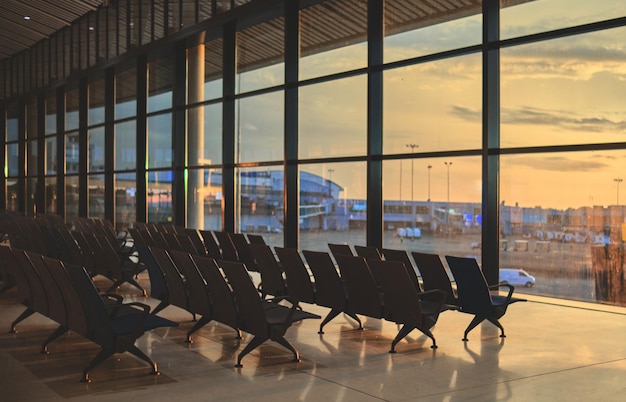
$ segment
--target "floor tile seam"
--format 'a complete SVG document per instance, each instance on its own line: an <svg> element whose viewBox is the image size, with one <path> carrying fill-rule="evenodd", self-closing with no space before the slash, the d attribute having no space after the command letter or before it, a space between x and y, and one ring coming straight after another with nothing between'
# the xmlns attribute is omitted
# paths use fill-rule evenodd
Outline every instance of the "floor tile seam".
<svg viewBox="0 0 626 402"><path fill-rule="evenodd" d="M352 387L346 385L336 381L330 379L326 377L314 374L304 369L297 369L295 370L301 373L315 378L330 384L333 384L352 391L359 393L381 401L390 402L388 399L381 398L380 396L373 395L362 390Z"/></svg>
<svg viewBox="0 0 626 402"><path fill-rule="evenodd" d="M605 365L622 361L626 361L626 357L622 358L600 362L558 370L519 377L506 380L498 381L491 383L478 384L471 386L424 395L417 397L417 399L431 398L435 396L440 396L447 395L451 393L456 393L483 388L483 387L509 383L513 383L530 379L544 377L576 370ZM416 400L416 397L410 397L396 402Z"/></svg>
<svg viewBox="0 0 626 402"><path fill-rule="evenodd" d="M623 312L611 311L598 308L575 306L568 305L552 302L550 302L531 300L526 301L529 303L546 305L566 308L570 308L578 310L588 311L600 313L604 313L608 314L626 316L626 310Z"/></svg>

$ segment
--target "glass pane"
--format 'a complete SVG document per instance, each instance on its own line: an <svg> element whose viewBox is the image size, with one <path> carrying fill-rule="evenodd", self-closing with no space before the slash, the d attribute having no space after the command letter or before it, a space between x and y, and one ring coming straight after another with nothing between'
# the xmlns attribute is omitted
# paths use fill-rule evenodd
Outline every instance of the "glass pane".
<svg viewBox="0 0 626 402"><path fill-rule="evenodd" d="M236 199L238 203L236 210L238 211L236 231L244 233L261 233L269 245L283 245L283 227L282 223L284 218L283 185L283 170L279 168L247 168L245 169L236 169L237 190Z"/></svg>
<svg viewBox="0 0 626 402"><path fill-rule="evenodd" d="M284 99L284 93L281 91L237 100L238 116L236 124L237 136L238 162L260 161L282 160L284 151Z"/></svg>
<svg viewBox="0 0 626 402"><path fill-rule="evenodd" d="M253 26L237 33L237 92L241 93L282 84L284 80L284 18L278 18L271 21Z"/></svg>
<svg viewBox="0 0 626 402"><path fill-rule="evenodd" d="M88 172L93 172L104 171L105 167L105 132L104 127L88 130Z"/></svg>
<svg viewBox="0 0 626 402"><path fill-rule="evenodd" d="M116 124L115 128L116 132L115 139L115 170L133 170L137 168L136 157L136 121L132 121Z"/></svg>
<svg viewBox="0 0 626 402"><path fill-rule="evenodd" d="M148 172L148 198L147 202L148 206L148 222L163 223L172 223L172 185L173 171L159 171L157 172Z"/></svg>
<svg viewBox="0 0 626 402"><path fill-rule="evenodd" d="M137 92L136 69L131 70L127 70L117 73L116 80L116 95L115 118L119 120L128 117L135 116L137 112L137 107L136 103L137 97Z"/></svg>
<svg viewBox="0 0 626 402"><path fill-rule="evenodd" d="M222 218L222 169L189 169L188 174L187 225L186 226L192 228L210 230L222 230L223 225Z"/></svg>
<svg viewBox="0 0 626 402"><path fill-rule="evenodd" d="M6 125L6 141L16 141L20 138L19 131L18 121L19 115L19 111L16 105L7 106L6 114L7 118Z"/></svg>
<svg viewBox="0 0 626 402"><path fill-rule="evenodd" d="M27 115L26 128L26 138L31 139L35 139L38 135L38 124L37 126L38 118L37 120L38 113L37 102L37 98L33 98L28 102L26 110Z"/></svg>
<svg viewBox="0 0 626 402"><path fill-rule="evenodd" d="M223 40L220 38L207 42L205 45L205 77L204 94L203 98L207 100L221 97L223 92L222 83L223 45Z"/></svg>
<svg viewBox="0 0 626 402"><path fill-rule="evenodd" d="M26 174L29 176L38 176L38 167L39 163L38 154L38 144L36 139L32 141L27 141L26 145L27 153L27 163L26 167L27 169Z"/></svg>
<svg viewBox="0 0 626 402"><path fill-rule="evenodd" d="M65 124L65 129L68 131L78 129L79 125L79 109L78 88L67 90L65 98L66 103Z"/></svg>
<svg viewBox="0 0 626 402"><path fill-rule="evenodd" d="M626 79L624 81L623 56L616 51L624 46L620 37L626 36L626 27L521 46L501 50L501 146L510 147L622 142L626 131L625 120L626 99L623 95L626 90Z"/></svg>
<svg viewBox="0 0 626 402"><path fill-rule="evenodd" d="M136 220L136 173L123 173L115 175L115 200L116 222L116 226L118 230L124 229L130 227Z"/></svg>
<svg viewBox="0 0 626 402"><path fill-rule="evenodd" d="M174 70L173 57L161 59L149 63L148 68L149 79L148 82L148 90L149 94L148 99L148 113L160 110L168 109L172 107L172 95L174 76Z"/></svg>
<svg viewBox="0 0 626 402"><path fill-rule="evenodd" d="M482 220L481 201L481 159L477 157L460 157L446 160L432 158L385 161L383 165L384 231L383 243L385 248L432 253L443 255L480 255L479 246L481 239Z"/></svg>
<svg viewBox="0 0 626 402"><path fill-rule="evenodd" d="M173 162L172 133L172 115L169 113L151 117L148 120L147 138L148 150L148 168L171 167Z"/></svg>
<svg viewBox="0 0 626 402"><path fill-rule="evenodd" d="M217 164L222 163L222 103L193 108L189 109L188 116L188 165L193 166Z"/></svg>
<svg viewBox="0 0 626 402"><path fill-rule="evenodd" d="M500 23L501 39L507 39L513 37L527 35L562 28L626 16L626 0L598 0L591 2L584 0L552 0L530 1L505 0L501 2Z"/></svg>
<svg viewBox="0 0 626 402"><path fill-rule="evenodd" d="M17 179L8 179L7 182L7 199L6 201L7 211L18 211L19 207L17 202L18 198L18 188Z"/></svg>
<svg viewBox="0 0 626 402"><path fill-rule="evenodd" d="M420 148L413 151L434 151L468 149L480 149L482 145L482 98L481 55L477 54L384 71L383 130L383 150L385 154L398 153L409 153L406 144L417 144Z"/></svg>
<svg viewBox="0 0 626 402"><path fill-rule="evenodd" d="M50 137L46 139L45 144L46 149L45 152L46 161L45 162L45 174L49 175L57 173L57 141L56 137Z"/></svg>
<svg viewBox="0 0 626 402"><path fill-rule="evenodd" d="M65 136L65 150L66 162L65 160L66 168L66 173L78 173L79 169L79 137L78 133L72 133Z"/></svg>
<svg viewBox="0 0 626 402"><path fill-rule="evenodd" d="M302 165L300 169L300 206L299 210L300 224L300 248L309 250L328 251L327 243L341 243L366 245L366 224L367 212L365 207L366 201L366 162L350 162L348 163L333 163Z"/></svg>
<svg viewBox="0 0 626 402"><path fill-rule="evenodd" d="M300 79L306 79L367 67L367 2L359 0L330 0L303 9L300 13L301 32L300 45L301 58L299 68Z"/></svg>
<svg viewBox="0 0 626 402"><path fill-rule="evenodd" d="M45 126L45 135L53 134L57 132L57 108L56 95L53 91L52 93L48 94L46 98L46 111Z"/></svg>
<svg viewBox="0 0 626 402"><path fill-rule="evenodd" d="M6 144L7 154L7 168L8 176L14 176L12 177L18 176L19 172L19 148L17 143Z"/></svg>
<svg viewBox="0 0 626 402"><path fill-rule="evenodd" d="M88 175L88 218L104 218L104 214L105 210L104 205L104 182L105 178L104 175Z"/></svg>
<svg viewBox="0 0 626 402"><path fill-rule="evenodd" d="M363 75L329 82L301 87L299 97L299 109L300 113L299 122L299 154L301 158L365 155L367 151L367 77Z"/></svg>
<svg viewBox="0 0 626 402"><path fill-rule="evenodd" d="M46 177L45 180L46 185L45 186L46 190L45 199L45 213L50 214L57 214L57 190L56 186L57 182L56 177Z"/></svg>
<svg viewBox="0 0 626 402"><path fill-rule="evenodd" d="M29 216L35 216L37 213L36 207L37 189L37 184L38 178L26 178L26 201L27 205L26 210L26 214Z"/></svg>
<svg viewBox="0 0 626 402"><path fill-rule="evenodd" d="M66 223L70 224L73 222L74 218L78 217L79 191L79 181L78 176L65 176L65 205Z"/></svg>
<svg viewBox="0 0 626 402"><path fill-rule="evenodd" d="M622 257L624 222L624 189L623 185L625 152L621 151L597 151L526 155L501 155L501 200L500 213L501 235L500 268L523 269L536 280L532 287L524 288L525 283L520 283L515 291L581 300L626 305L626 293L621 285L624 272Z"/></svg>
<svg viewBox="0 0 626 402"><path fill-rule="evenodd" d="M103 123L105 120L105 113L104 109L105 103L105 84L104 80L98 80L89 84L89 98L88 123L90 126Z"/></svg>
<svg viewBox="0 0 626 402"><path fill-rule="evenodd" d="M385 0L385 13L384 63L391 62L479 44L482 40L482 1L471 1L469 5L461 2L455 3L449 8L442 10L430 7L428 3L421 0Z"/></svg>

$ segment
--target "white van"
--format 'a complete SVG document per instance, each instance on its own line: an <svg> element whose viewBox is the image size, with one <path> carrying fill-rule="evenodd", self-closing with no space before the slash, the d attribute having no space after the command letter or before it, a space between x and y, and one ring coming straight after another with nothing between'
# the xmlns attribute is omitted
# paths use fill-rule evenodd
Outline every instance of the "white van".
<svg viewBox="0 0 626 402"><path fill-rule="evenodd" d="M506 268L500 268L500 283L515 285L520 285L528 287L534 286L535 282L535 278L522 269Z"/></svg>

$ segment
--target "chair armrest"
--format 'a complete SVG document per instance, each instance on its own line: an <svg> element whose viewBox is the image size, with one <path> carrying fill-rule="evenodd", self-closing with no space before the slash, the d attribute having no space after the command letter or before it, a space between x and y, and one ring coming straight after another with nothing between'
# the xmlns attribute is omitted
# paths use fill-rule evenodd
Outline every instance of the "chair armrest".
<svg viewBox="0 0 626 402"><path fill-rule="evenodd" d="M446 292L440 289L435 289L431 290L422 292L418 292L417 294L420 300L426 300L434 303L439 304L440 310L443 305L446 299Z"/></svg>
<svg viewBox="0 0 626 402"><path fill-rule="evenodd" d="M287 315L285 319L281 325L286 325L287 328L291 325L292 319L295 312L299 307L299 301L295 299L291 296L281 296L268 299L266 301L274 304L278 304L279 302L284 300L290 303L292 307L281 306L290 310Z"/></svg>
<svg viewBox="0 0 626 402"><path fill-rule="evenodd" d="M142 310L135 309L137 314L139 317L136 321L134 327L130 333L135 337L139 337L144 331L144 323L148 316L150 316L150 306L143 303L137 302L130 302L117 305L106 306L106 308L113 311L110 318L112 319L116 319L115 314L123 307L131 308L134 307L138 307Z"/></svg>
<svg viewBox="0 0 626 402"><path fill-rule="evenodd" d="M508 304L513 294L514 290L514 286L510 284L501 283L487 287L491 290L496 290L502 287L508 288L508 293L506 297L506 303Z"/></svg>
<svg viewBox="0 0 626 402"><path fill-rule="evenodd" d="M123 301L123 296L117 294L109 293L103 293L99 295L103 298L105 298L113 300L118 303L122 303Z"/></svg>

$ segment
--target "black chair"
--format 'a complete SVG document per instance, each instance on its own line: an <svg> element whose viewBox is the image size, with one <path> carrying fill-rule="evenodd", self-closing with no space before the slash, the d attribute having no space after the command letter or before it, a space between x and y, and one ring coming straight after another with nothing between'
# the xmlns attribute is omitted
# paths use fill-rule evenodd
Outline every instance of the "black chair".
<svg viewBox="0 0 626 402"><path fill-rule="evenodd" d="M382 287L384 298L384 318L388 321L403 325L391 345L390 353L395 353L395 345L414 329L419 330L432 339L431 349L437 348L436 341L430 329L436 324L445 297L445 292L438 290L428 292L432 301L437 296L438 305L430 303L426 304L421 301L424 293L420 293L415 289L410 280L403 263L398 261L375 261L368 261L368 265L376 280Z"/></svg>
<svg viewBox="0 0 626 402"><path fill-rule="evenodd" d="M207 251L198 230L189 228L185 228L184 231L187 237L194 247L196 252L194 255L207 256Z"/></svg>
<svg viewBox="0 0 626 402"><path fill-rule="evenodd" d="M154 310L157 312L170 305L178 307L190 312L189 301L185 282L181 274L176 266L172 261L166 250L156 247L148 247L149 250L157 264L163 275L167 289L167 299L162 301ZM194 320L196 315L192 313Z"/></svg>
<svg viewBox="0 0 626 402"><path fill-rule="evenodd" d="M278 296L283 296L289 294L282 275L282 271L269 246L254 244L250 244L249 249L252 255L257 262L257 267L261 277L261 282L258 289L263 297L264 299L267 295Z"/></svg>
<svg viewBox="0 0 626 402"><path fill-rule="evenodd" d="M406 250L402 250L390 249L383 248L381 251L385 261L395 261L402 262L404 265L411 281L418 292L422 292L424 290L420 284L417 272L416 271Z"/></svg>
<svg viewBox="0 0 626 402"><path fill-rule="evenodd" d="M300 362L299 352L284 338L285 333L293 323L310 318L322 318L318 315L306 312L298 309L298 303L285 296L273 299L271 308L267 308L255 288L244 265L238 262L219 261L224 273L234 292L239 314L239 328L255 337L248 343L239 355L237 359L236 367L243 367L241 363L243 357L262 344L267 340L275 341L292 352L294 357L293 362ZM283 300L290 302L292 307L287 307L277 303Z"/></svg>
<svg viewBox="0 0 626 402"><path fill-rule="evenodd" d="M324 326L342 312L349 316L357 322L359 326L359 330L363 329L360 318L353 311L348 309L348 297L341 278L338 273L330 256L327 252L323 252L304 250L302 252L315 279L315 301L317 305L332 309L320 324L318 333L322 335Z"/></svg>
<svg viewBox="0 0 626 402"><path fill-rule="evenodd" d="M446 299L445 303L449 308L454 309L458 308L459 302L453 289L451 281L440 257L436 254L413 252L412 255L421 274L424 290L427 291L438 289L443 290L446 294Z"/></svg>
<svg viewBox="0 0 626 402"><path fill-rule="evenodd" d="M147 292L136 280L137 275L142 272L143 267L139 264L138 258L135 262L130 257L120 255L116 250L114 245L103 235L97 234L94 235L100 248L94 243L94 251L97 258L98 254L106 264L108 272L106 276L114 282L106 292L111 292L112 290L125 283L129 283L141 291L143 296L147 298Z"/></svg>
<svg viewBox="0 0 626 402"><path fill-rule="evenodd" d="M381 290L378 283L373 276L364 257L357 256L337 255L337 260L338 266L347 291L348 307L350 311L359 314L374 318L384 318L384 307Z"/></svg>
<svg viewBox="0 0 626 402"><path fill-rule="evenodd" d="M170 251L169 253L176 266L184 276L189 301L188 308L192 313L202 316L187 333L187 337L186 342L191 343L192 341L191 335L211 321L215 319L213 314L214 306L210 293L210 289L207 281L201 273L192 258L192 254L178 251ZM240 334L236 326L234 328L240 338ZM217 303L223 302L218 299Z"/></svg>
<svg viewBox="0 0 626 402"><path fill-rule="evenodd" d="M225 280L216 261L210 257L191 256L192 260L204 279L208 287L212 305L212 319L220 323L235 329L237 339L241 339L242 335L238 327L238 313L233 294L231 289Z"/></svg>
<svg viewBox="0 0 626 402"><path fill-rule="evenodd" d="M222 257L221 251L218 243L214 236L213 232L209 230L200 230L199 232L203 240L208 257L216 259L221 259Z"/></svg>
<svg viewBox="0 0 626 402"><path fill-rule="evenodd" d="M159 305L152 310L152 313L155 314L162 310L169 305L169 292L165 276L147 245L135 239L135 248L139 254L139 258L149 275L150 287L150 297L160 301Z"/></svg>
<svg viewBox="0 0 626 402"><path fill-rule="evenodd" d="M246 236L250 244L254 244L267 245L262 235L254 234L247 234Z"/></svg>
<svg viewBox="0 0 626 402"><path fill-rule="evenodd" d="M348 244L342 244L328 243L328 246L331 253L335 261L337 261L337 257L338 255L342 255L353 256L354 254L352 250Z"/></svg>
<svg viewBox="0 0 626 402"><path fill-rule="evenodd" d="M289 248L275 247L274 249L285 274L288 294L301 302L314 304L316 301L315 292L315 288L311 280L311 276L308 271L302 259L298 250L294 248Z"/></svg>
<svg viewBox="0 0 626 402"><path fill-rule="evenodd" d="M354 248L356 255L359 256L366 258L368 260L382 260L382 256L378 248L371 246L365 246L355 245Z"/></svg>
<svg viewBox="0 0 626 402"><path fill-rule="evenodd" d="M259 271L255 257L250 249L248 241L244 234L240 233L228 233L232 243L236 250L238 261L244 263L249 271Z"/></svg>
<svg viewBox="0 0 626 402"><path fill-rule="evenodd" d="M214 231L213 233L219 244L220 249L221 253L221 259L229 261L239 261L239 257L236 249L228 233L221 231Z"/></svg>
<svg viewBox="0 0 626 402"><path fill-rule="evenodd" d="M86 334L87 338L99 345L102 349L91 361L83 371L81 382L89 382L89 372L109 357L116 353L122 353L127 351L150 364L152 374L159 375L157 363L135 346L136 340L149 330L162 327L174 327L178 324L169 320L150 314L150 306L137 302L125 303L124 306L137 309L134 313L130 314L127 309L121 309L119 304L106 305L94 285L89 275L83 267L67 265L65 267L83 304L86 313L88 329ZM124 310L124 314L117 316L115 312Z"/></svg>
<svg viewBox="0 0 626 402"><path fill-rule="evenodd" d="M505 337L504 330L499 320L506 312L509 305L515 302L527 300L513 297L514 286L507 284L500 284L489 286L477 262L474 258L468 258L449 256L445 256L446 260L456 281L459 305L459 311L474 315L474 317L466 329L464 333L463 341L468 341L467 336L470 331L483 321L487 320L499 328L501 332L500 337ZM501 287L505 287L509 290L506 296L496 295L491 295L490 290L496 290Z"/></svg>

